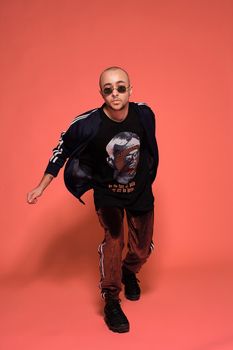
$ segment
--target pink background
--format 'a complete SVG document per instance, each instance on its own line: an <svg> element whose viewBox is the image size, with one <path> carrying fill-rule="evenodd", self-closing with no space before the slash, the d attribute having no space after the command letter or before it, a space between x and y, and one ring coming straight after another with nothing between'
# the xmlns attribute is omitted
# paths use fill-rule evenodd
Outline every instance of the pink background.
<svg viewBox="0 0 233 350"><path fill-rule="evenodd" d="M148 349L169 350L192 350L233 349L232 315L233 309L232 296L233 292L232 271L233 264L232 179L232 123L233 2L229 0L213 1L155 0L115 2L100 0L91 2L51 0L29 1L11 0L0 2L1 62L1 191L2 195L1 216L0 272L1 292L0 340L4 349L105 349L132 348L136 350L146 345ZM95 215L91 192L85 195L86 206L82 206L66 191L61 174L50 186L36 205L26 204L26 193L38 184L60 134L76 115L103 104L97 88L100 71L110 65L120 65L130 73L133 90L132 101L143 101L148 103L156 113L160 161L157 180L154 186L155 202L155 253L139 276L144 293L140 302L131 304L122 297L123 306L131 323L131 332L123 335L115 334L108 331L102 319L102 307L98 287L98 259L97 248L102 239L102 232Z"/></svg>

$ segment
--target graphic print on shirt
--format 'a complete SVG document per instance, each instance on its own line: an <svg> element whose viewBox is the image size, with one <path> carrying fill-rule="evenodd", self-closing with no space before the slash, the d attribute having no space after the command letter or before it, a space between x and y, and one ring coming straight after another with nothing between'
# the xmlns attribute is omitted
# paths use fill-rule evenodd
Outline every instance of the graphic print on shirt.
<svg viewBox="0 0 233 350"><path fill-rule="evenodd" d="M109 185L109 189L110 189L114 192L132 192L135 186L135 182L129 182L136 176L137 166L139 161L140 147L140 139L138 135L134 133L130 132L120 132L112 138L110 142L107 144L106 149L108 156L106 159L108 164L114 169L113 179L120 185Z"/></svg>

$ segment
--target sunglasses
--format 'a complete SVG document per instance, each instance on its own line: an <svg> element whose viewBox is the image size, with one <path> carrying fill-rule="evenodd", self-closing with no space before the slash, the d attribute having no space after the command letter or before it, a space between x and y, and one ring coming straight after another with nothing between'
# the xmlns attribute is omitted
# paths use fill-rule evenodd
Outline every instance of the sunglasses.
<svg viewBox="0 0 233 350"><path fill-rule="evenodd" d="M112 94L112 92L116 89L119 93L123 93L122 94L126 92L129 87L129 86L127 87L123 85L119 85L119 86L115 88L111 87L107 87L102 90L102 93L107 96L108 95Z"/></svg>

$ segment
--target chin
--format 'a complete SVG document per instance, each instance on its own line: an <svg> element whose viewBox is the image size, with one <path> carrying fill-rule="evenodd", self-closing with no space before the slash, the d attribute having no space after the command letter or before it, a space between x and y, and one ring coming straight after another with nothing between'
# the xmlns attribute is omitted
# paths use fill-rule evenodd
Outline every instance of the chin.
<svg viewBox="0 0 233 350"><path fill-rule="evenodd" d="M113 104L109 105L109 106L112 110L119 111L125 108L127 106L122 104L114 105L115 104L111 105Z"/></svg>

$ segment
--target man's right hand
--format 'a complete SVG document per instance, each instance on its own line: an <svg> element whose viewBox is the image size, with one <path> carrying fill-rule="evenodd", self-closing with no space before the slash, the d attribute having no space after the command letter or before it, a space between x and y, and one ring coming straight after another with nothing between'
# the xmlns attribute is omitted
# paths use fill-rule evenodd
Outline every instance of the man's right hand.
<svg viewBox="0 0 233 350"><path fill-rule="evenodd" d="M36 204L37 202L37 198L41 196L45 188L50 184L54 177L53 175L49 174L44 174L44 175L39 185L34 189L27 194L27 202L30 204Z"/></svg>
<svg viewBox="0 0 233 350"><path fill-rule="evenodd" d="M30 204L36 204L38 200L37 198L41 196L43 192L43 190L39 187L37 187L31 191L27 194L27 202Z"/></svg>

